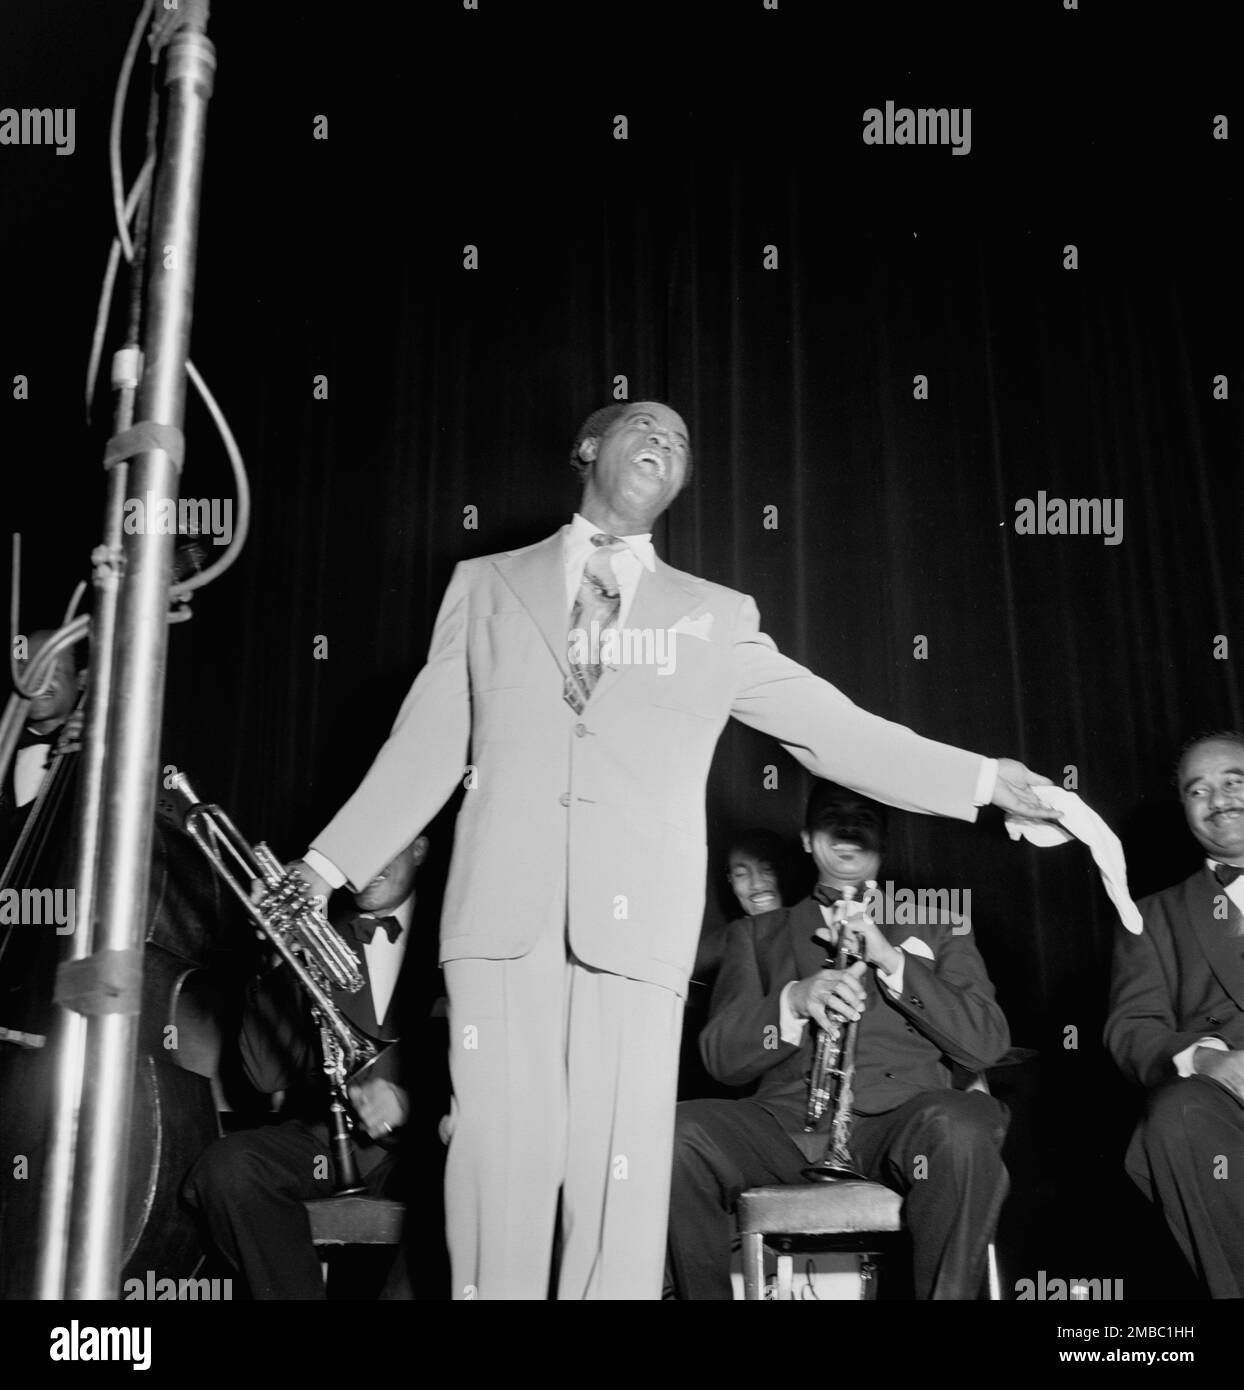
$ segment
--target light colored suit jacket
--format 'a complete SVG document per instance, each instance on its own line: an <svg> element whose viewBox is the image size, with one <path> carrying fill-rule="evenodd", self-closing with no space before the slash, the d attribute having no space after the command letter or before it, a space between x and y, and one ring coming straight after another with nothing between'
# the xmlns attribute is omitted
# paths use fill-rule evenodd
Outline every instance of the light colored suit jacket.
<svg viewBox="0 0 1244 1390"><path fill-rule="evenodd" d="M706 874L705 785L715 745L729 716L776 737L809 770L900 808L972 820L980 756L932 741L857 708L840 691L781 654L760 628L756 604L745 595L658 563L640 579L626 627L675 631L674 670L662 676L654 663L606 669L581 715L565 702L568 614L563 567L563 531L526 549L462 562L454 572L437 620L428 658L399 712L393 731L355 794L313 843L356 885L364 884L427 824L465 777L468 788L458 822L441 927L441 959L512 958L528 953L542 933L566 923L574 955L588 966L685 992L703 914Z"/></svg>

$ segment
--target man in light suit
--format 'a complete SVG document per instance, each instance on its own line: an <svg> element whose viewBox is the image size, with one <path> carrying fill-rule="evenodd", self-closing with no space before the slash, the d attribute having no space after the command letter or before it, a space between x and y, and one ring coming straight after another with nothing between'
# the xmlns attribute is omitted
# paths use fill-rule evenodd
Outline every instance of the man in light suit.
<svg viewBox="0 0 1244 1390"><path fill-rule="evenodd" d="M1138 935L1118 930L1105 1041L1120 1069L1148 1092L1145 1115L1132 1138L1124 1163L1131 1178L1160 1209L1190 1266L1215 1298L1244 1298L1244 989L1244 734L1226 731L1199 737L1186 746L1178 762L1177 782L1188 826L1207 854L1206 862L1187 880L1139 902L1145 929Z"/></svg>
<svg viewBox="0 0 1244 1390"><path fill-rule="evenodd" d="M726 1085L757 1085L747 1100L695 1099L678 1105L669 1244L674 1287L682 1300L730 1299L731 1214L739 1193L751 1186L804 1182L804 1167L826 1155L833 1117L828 1109L811 1135L804 1132L816 1028L828 1019L857 1023L852 1116L848 1147L855 1172L905 1194L903 1224L912 1236L915 1292L919 1298L968 1299L979 1296L987 1251L1009 1183L1000 1153L1007 1111L989 1094L952 1089L949 1064L974 1074L998 1062L1009 1046L1009 1030L966 920L933 911L896 911L892 898L863 888L879 876L886 830L883 807L828 782L817 782L808 801L802 842L819 870L815 893L789 909L777 908L734 925L700 1042L708 1072ZM841 972L825 966L837 946L834 903L849 884L860 897L846 912L861 941L862 959Z"/></svg>
<svg viewBox="0 0 1244 1390"><path fill-rule="evenodd" d="M580 511L568 525L536 546L459 563L438 616L429 654L388 739L358 790L315 841L300 871L316 893L346 880L359 884L431 819L467 774L442 919L441 954L449 996L454 1128L445 1180L454 1298L545 1298L550 1290L550 1255L560 1230L556 1294L563 1298L661 1298L681 1007L702 918L705 889L705 783L717 737L730 716L776 737L810 770L909 809L972 820L987 801L1038 819L1056 818L1030 791L1041 779L1017 762L991 760L931 741L859 709L835 688L776 651L749 596L670 568L652 551L651 526L682 488L691 465L687 426L669 406L642 401L610 407L591 416L574 442L571 458L584 476Z"/></svg>

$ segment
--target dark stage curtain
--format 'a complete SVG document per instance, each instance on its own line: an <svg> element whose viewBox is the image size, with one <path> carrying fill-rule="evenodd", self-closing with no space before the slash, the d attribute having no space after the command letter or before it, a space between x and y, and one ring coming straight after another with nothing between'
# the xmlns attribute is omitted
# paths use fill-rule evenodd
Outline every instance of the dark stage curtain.
<svg viewBox="0 0 1244 1390"><path fill-rule="evenodd" d="M213 28L222 59L211 113L193 355L227 410L252 470L255 522L246 555L172 634L164 761L189 769L250 834L293 856L355 785L422 661L441 593L455 561L537 541L568 519L578 493L566 456L575 427L625 376L628 397L668 400L691 425L695 477L657 529L658 552L673 565L753 594L777 644L868 708L943 741L1021 759L1081 793L1125 838L1134 897L1179 880L1198 860L1167 782L1175 748L1197 728L1244 725L1235 665L1243 617L1239 400L1213 399L1219 373L1240 393L1237 161L1207 135L1221 95L1101 83L1092 56L1065 56L1055 103L1046 68L999 78L837 53L827 74L804 43L748 31L749 67L683 69L640 35L637 49L568 20L548 66L506 62L521 30L498 19L481 42L449 8L369 33L221 9ZM1076 1259L1097 1254L1104 1274L1131 1211L1120 1155L1136 1106L1100 1045L1114 915L1084 849L1014 846L992 810L975 826L896 815L886 877L971 891L972 919L1018 1043L1041 1054L1031 1120L1044 1145L1031 1235ZM29 372L30 401L0 397L13 523L28 534L27 627L53 619L100 526L102 420L89 432L75 424L95 279L110 231L102 164L111 69L78 74L79 144L74 161L6 150L30 197L5 207L5 233L27 258L10 296L0 381ZM723 847L745 825L797 832L808 779L779 747L734 724L722 738L710 782L710 926L725 921ZM890 98L974 107L973 153L863 147L859 113ZM1017 503L1047 497L1119 499L1122 538L1017 534ZM227 472L200 408L192 406L184 496L229 496ZM451 835L444 815L422 897L430 936ZM93 14L99 44L119 56L127 24ZM311 138L315 115L328 115L329 139Z"/></svg>

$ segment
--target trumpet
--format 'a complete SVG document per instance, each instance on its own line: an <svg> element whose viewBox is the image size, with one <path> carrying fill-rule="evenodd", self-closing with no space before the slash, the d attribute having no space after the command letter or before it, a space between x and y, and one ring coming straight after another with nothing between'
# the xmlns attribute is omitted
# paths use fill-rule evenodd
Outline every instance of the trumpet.
<svg viewBox="0 0 1244 1390"><path fill-rule="evenodd" d="M249 844L219 805L202 803L184 774L177 772L169 782L183 826L219 877L226 883L296 977L306 995L321 1038L324 1071L331 1085L330 1132L337 1181L335 1195L350 1195L363 1191L349 1137L347 1085L380 1054L376 1043L356 1029L330 998L333 990L355 994L364 983L356 956L329 923L301 877L285 868L265 843ZM267 892L257 905L251 898L254 882L261 882Z"/></svg>
<svg viewBox="0 0 1244 1390"><path fill-rule="evenodd" d="M844 1022L831 1018L829 1027L820 1029L816 1039L805 1119L805 1132L813 1132L827 1111L832 1111L829 1148L821 1161L804 1169L804 1176L814 1181L862 1180L849 1148L858 1021ZM835 954L826 957L825 968L841 972L863 956L859 949L857 934L848 928L848 915L858 890L852 885L846 885L839 900L834 905L834 925L838 928ZM874 879L864 885L869 892L877 886Z"/></svg>

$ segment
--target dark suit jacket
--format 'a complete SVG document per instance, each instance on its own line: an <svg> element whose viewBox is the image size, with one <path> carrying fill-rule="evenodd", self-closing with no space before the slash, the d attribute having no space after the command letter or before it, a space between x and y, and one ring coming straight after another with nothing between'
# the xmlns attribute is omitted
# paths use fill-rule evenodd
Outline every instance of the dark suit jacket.
<svg viewBox="0 0 1244 1390"><path fill-rule="evenodd" d="M1176 1076L1173 1057L1205 1036L1219 1037L1232 1048L1244 1048L1244 935L1240 914L1207 868L1203 867L1182 883L1145 898L1139 904L1145 927L1140 936L1118 929L1113 960L1110 1012L1105 1031L1106 1046L1127 1077L1148 1089Z"/></svg>
<svg viewBox="0 0 1244 1390"><path fill-rule="evenodd" d="M878 985L871 969L864 974L868 1002L858 1032L853 1109L864 1115L892 1110L920 1092L951 1086L949 1062L977 1072L995 1064L1010 1046L1009 1029L968 925L947 917L936 921L882 926L883 933L896 947L913 937L930 948L932 960L906 950L902 996L895 998ZM780 1041L779 999L785 984L812 975L825 966L827 946L813 935L824 921L819 905L809 897L792 908L779 909L736 924L730 935L710 1008L710 1019L701 1036L701 1051L710 1073L724 1084L737 1085L759 1082L753 1098L780 1120L789 1135L802 1135L815 1028L806 1025L801 1046Z"/></svg>
<svg viewBox="0 0 1244 1390"><path fill-rule="evenodd" d="M283 963L248 985L243 1012L240 1046L247 1077L262 1094L287 1091L281 1117L324 1120L329 1098L316 1029L302 990L291 970ZM398 1050L396 1026L401 1014L400 1002L410 957L409 943L383 1025L376 1020L366 953L350 925L357 911L353 906L330 915L331 922L358 958L365 984L354 994L333 991L333 1002L356 1027L384 1050L366 1073L401 1085Z"/></svg>

